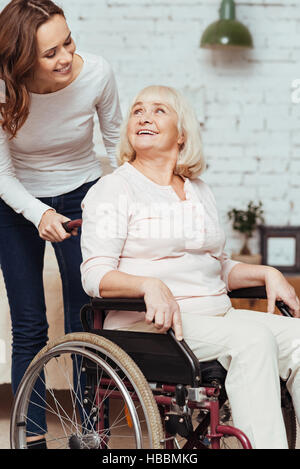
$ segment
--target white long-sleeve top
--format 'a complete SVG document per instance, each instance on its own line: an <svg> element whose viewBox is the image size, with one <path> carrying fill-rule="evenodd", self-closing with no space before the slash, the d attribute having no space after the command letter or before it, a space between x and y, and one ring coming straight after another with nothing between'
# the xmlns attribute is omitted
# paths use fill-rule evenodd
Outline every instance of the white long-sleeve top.
<svg viewBox="0 0 300 469"><path fill-rule="evenodd" d="M119 139L119 129L122 120L116 83L111 67L105 59L94 54L77 52L84 61L82 70L78 76L70 85L53 93L43 94L31 93L31 103L29 117L14 139L10 141L0 125L0 197L18 213L21 213L38 227L42 214L51 207L39 201L36 197L53 197L70 192L85 183L96 179L102 174L101 165L94 151L93 134L95 112L97 112L104 143L113 167L117 167L115 155L115 147Z"/></svg>
<svg viewBox="0 0 300 469"><path fill-rule="evenodd" d="M125 163L111 174L105 176L91 188L82 202L83 214L83 221L81 242L83 258L81 269L83 287L89 296L100 297L99 287L101 280L106 273L117 270L128 274L159 278L167 285L180 305L187 311L198 311L210 315L223 314L232 306L227 294L229 273L236 263L227 257L224 251L225 237L219 223L218 214L214 197L208 185L199 178L191 180L185 178L184 189L187 199L182 202L171 186L161 186L149 179L129 163ZM113 311L109 313L105 323L106 328L122 328L142 320L141 313Z"/></svg>

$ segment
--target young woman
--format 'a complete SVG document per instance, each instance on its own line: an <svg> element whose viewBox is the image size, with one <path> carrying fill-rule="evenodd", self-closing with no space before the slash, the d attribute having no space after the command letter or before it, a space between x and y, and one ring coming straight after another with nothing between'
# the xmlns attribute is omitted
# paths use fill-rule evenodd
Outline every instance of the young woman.
<svg viewBox="0 0 300 469"><path fill-rule="evenodd" d="M0 78L5 85L5 98L0 101L0 262L4 277L11 311L13 336L12 353L12 384L14 393L28 365L37 352L46 344L48 326L46 317L43 282L43 264L45 241L50 241L53 245L61 273L63 289L66 332L81 330L79 312L81 307L88 299L81 286L79 266L81 262L80 239L76 230L70 235L65 232L62 223L70 219L81 218L81 202L88 190L101 176L101 167L93 148L93 125L95 112L97 112L105 146L113 166L116 167L115 146L118 140L121 117L118 95L114 76L110 66L102 57L85 53L78 53L63 11L50 0L13 0L0 12ZM30 411L38 424L29 429L28 441L34 448L44 447L45 424L37 403Z"/></svg>
<svg viewBox="0 0 300 469"><path fill-rule="evenodd" d="M300 423L300 302L293 288L279 271L269 266L243 264L230 260L224 252L225 237L219 223L216 203L210 188L198 177L205 168L201 147L199 125L191 109L175 89L163 87L150 87L141 91L133 102L121 133L119 155L121 166L92 187L83 202L82 248L83 252L82 279L85 290L92 297L144 297L147 310L144 315L138 312L110 311L104 323L104 328L156 332L164 332L172 326L179 341L183 337L200 361L218 360L228 370L225 384L231 407L235 426L245 432L254 448L288 448L281 408L279 376L287 382L287 387L292 397L297 417ZM260 312L234 309L226 291L265 284L268 297L268 312L274 312L276 299L283 299L296 317L290 318Z"/></svg>

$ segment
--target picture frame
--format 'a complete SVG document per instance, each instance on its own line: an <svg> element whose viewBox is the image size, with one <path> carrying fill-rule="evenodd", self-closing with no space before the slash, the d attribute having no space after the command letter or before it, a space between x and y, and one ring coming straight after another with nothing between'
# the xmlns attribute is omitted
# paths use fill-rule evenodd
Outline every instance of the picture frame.
<svg viewBox="0 0 300 469"><path fill-rule="evenodd" d="M260 240L262 260L262 265L269 265L275 267L283 273L300 273L300 226L270 226L262 225L259 227L260 233Z"/></svg>

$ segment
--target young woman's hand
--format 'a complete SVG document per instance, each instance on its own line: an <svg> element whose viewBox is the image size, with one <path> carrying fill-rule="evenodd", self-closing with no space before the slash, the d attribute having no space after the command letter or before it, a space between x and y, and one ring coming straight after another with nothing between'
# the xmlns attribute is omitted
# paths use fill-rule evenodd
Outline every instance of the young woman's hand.
<svg viewBox="0 0 300 469"><path fill-rule="evenodd" d="M70 221L70 219L62 215L57 213L53 210L47 210L42 217L38 228L40 237L46 241L55 242L61 242L71 237L71 235L76 236L78 233L78 229L76 228L72 230L71 234L66 232L62 225L65 222Z"/></svg>
<svg viewBox="0 0 300 469"><path fill-rule="evenodd" d="M180 310L179 306L169 288L159 279L150 278L145 282L144 289L144 299L147 309L145 319L147 324L151 324L153 321L156 328L161 332L165 332L172 327L175 333L177 340L182 340L183 336Z"/></svg>
<svg viewBox="0 0 300 469"><path fill-rule="evenodd" d="M300 303L299 299L296 294L295 290L285 278L282 273L278 270L271 267L267 267L265 274L265 283L268 301L268 313L274 313L275 309L275 304L276 300L280 300L284 302L289 308L294 317L300 318Z"/></svg>

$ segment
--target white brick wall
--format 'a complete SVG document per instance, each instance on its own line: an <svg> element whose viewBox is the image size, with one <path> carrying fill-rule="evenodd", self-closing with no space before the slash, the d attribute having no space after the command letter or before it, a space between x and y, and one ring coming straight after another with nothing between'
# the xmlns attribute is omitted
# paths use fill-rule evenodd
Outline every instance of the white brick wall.
<svg viewBox="0 0 300 469"><path fill-rule="evenodd" d="M219 0L57 0L65 10L68 21L79 49L101 54L110 61L116 73L123 111L136 91L149 84L165 84L177 87L187 95L196 107L199 118L203 122L202 131L205 152L209 167L203 178L212 185L228 235L228 251L237 250L242 242L239 236L233 233L226 219L226 211L231 207L245 208L249 200L263 200L267 224L300 224L300 104L292 103L293 81L300 78L300 0L236 0L237 18L248 26L253 36L255 46L253 50L233 53L202 50L198 46L203 29L218 17ZM97 151L103 155L99 132L96 132ZM255 252L258 248L257 237L251 243ZM0 0L0 9L8 2Z"/></svg>

